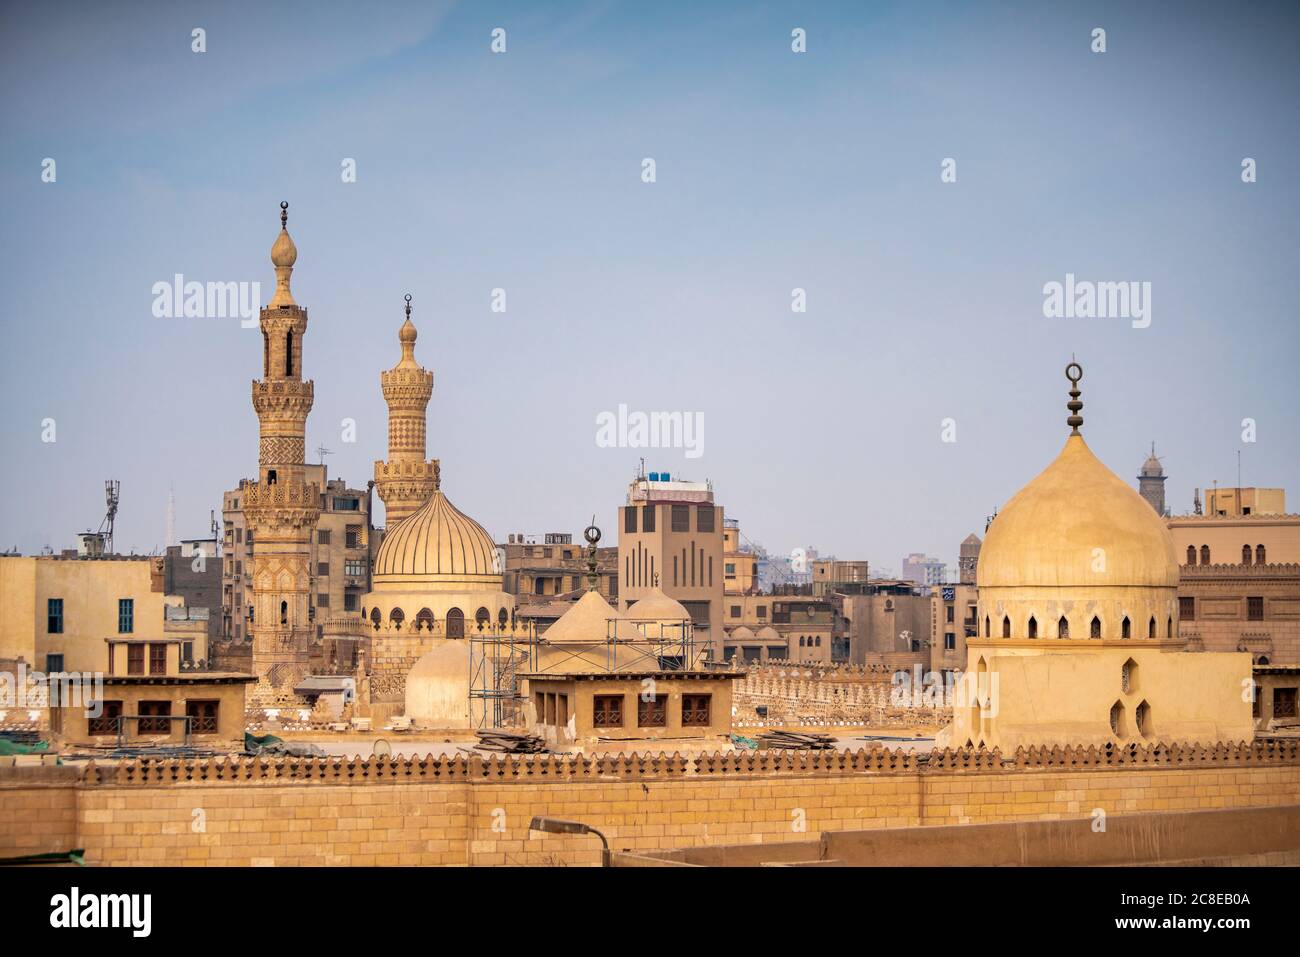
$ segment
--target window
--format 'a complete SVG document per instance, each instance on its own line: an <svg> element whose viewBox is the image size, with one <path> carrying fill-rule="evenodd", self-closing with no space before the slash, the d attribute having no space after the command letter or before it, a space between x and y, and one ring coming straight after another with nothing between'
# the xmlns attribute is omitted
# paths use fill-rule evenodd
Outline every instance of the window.
<svg viewBox="0 0 1300 957"><path fill-rule="evenodd" d="M288 606L287 601L282 600L280 604L280 622L281 626L288 626Z"/></svg>
<svg viewBox="0 0 1300 957"><path fill-rule="evenodd" d="M348 525L345 530L345 548L354 549L360 547L361 539L361 529L359 525Z"/></svg>
<svg viewBox="0 0 1300 957"><path fill-rule="evenodd" d="M47 674L57 674L64 671L64 655L61 653L52 653L46 655L46 661L45 670Z"/></svg>
<svg viewBox="0 0 1300 957"><path fill-rule="evenodd" d="M318 562L317 567L317 577L329 577L330 571L330 564L327 560L322 562Z"/></svg>
<svg viewBox="0 0 1300 957"><path fill-rule="evenodd" d="M344 599L344 611L356 611L358 604L358 595L354 592L345 592Z"/></svg>
<svg viewBox="0 0 1300 957"><path fill-rule="evenodd" d="M1262 596L1260 597L1247 597L1247 620L1260 621L1264 619L1264 600Z"/></svg>
<svg viewBox="0 0 1300 957"><path fill-rule="evenodd" d="M1273 718L1293 718L1297 716L1297 688L1293 687L1289 688L1275 687L1273 691Z"/></svg>
<svg viewBox="0 0 1300 957"><path fill-rule="evenodd" d="M597 728L621 728L623 724L622 708L624 698L620 695L594 695L593 700L593 726Z"/></svg>
<svg viewBox="0 0 1300 957"><path fill-rule="evenodd" d="M88 721L88 733L93 736L115 735L118 731L118 720L122 713L122 701L104 701L100 703L101 707L99 715L90 717Z"/></svg>
<svg viewBox="0 0 1300 957"><path fill-rule="evenodd" d="M63 599L59 598L50 598L47 604L47 632L50 634L62 634L64 630L63 605Z"/></svg>
<svg viewBox="0 0 1300 957"><path fill-rule="evenodd" d="M359 499L354 497L333 497L333 509L336 511L359 511Z"/></svg>
<svg viewBox="0 0 1300 957"><path fill-rule="evenodd" d="M725 563L724 568L724 574L729 578L734 578L736 568L735 563Z"/></svg>
<svg viewBox="0 0 1300 957"><path fill-rule="evenodd" d="M1156 622L1153 616L1149 619L1148 638L1153 640L1157 637L1156 632Z"/></svg>
<svg viewBox="0 0 1300 957"><path fill-rule="evenodd" d="M985 638L991 637L991 622L990 617L986 615L985 621L984 634Z"/></svg>
<svg viewBox="0 0 1300 957"><path fill-rule="evenodd" d="M1121 671L1121 690L1127 694L1135 689L1137 665L1135 661L1130 658L1123 665Z"/></svg>
<svg viewBox="0 0 1300 957"><path fill-rule="evenodd" d="M654 532L656 529L655 514L656 507L653 505L647 505L642 508L642 527L644 532Z"/></svg>
<svg viewBox="0 0 1300 957"><path fill-rule="evenodd" d="M1242 545L1242 565L1250 565L1252 556L1252 548L1248 545Z"/></svg>
<svg viewBox="0 0 1300 957"><path fill-rule="evenodd" d="M767 618L767 606L763 605L759 605L756 609L756 614L758 618Z"/></svg>
<svg viewBox="0 0 1300 957"><path fill-rule="evenodd" d="M317 533L318 544L323 545L330 545L330 530L324 529L320 529Z"/></svg>
<svg viewBox="0 0 1300 957"><path fill-rule="evenodd" d="M358 559L345 560L345 575L349 577L363 577L365 574L365 561Z"/></svg>
<svg viewBox="0 0 1300 957"><path fill-rule="evenodd" d="M730 617L737 618L741 617L741 606L732 605L730 608Z"/></svg>
<svg viewBox="0 0 1300 957"><path fill-rule="evenodd" d="M1011 638L1011 624L1008 616L1004 616L1002 631L1002 638Z"/></svg>
<svg viewBox="0 0 1300 957"><path fill-rule="evenodd" d="M689 516L690 512L690 506L683 504L675 504L671 506L671 531L676 532L688 532L690 528Z"/></svg>
<svg viewBox="0 0 1300 957"><path fill-rule="evenodd" d="M628 506L623 509L624 515L624 533L637 533L637 509L632 506Z"/></svg>
<svg viewBox="0 0 1300 957"><path fill-rule="evenodd" d="M1151 732L1150 717L1150 707L1147 701L1143 700L1138 706L1135 712L1135 721L1138 733L1145 737L1150 736Z"/></svg>
<svg viewBox="0 0 1300 957"><path fill-rule="evenodd" d="M1255 552L1255 564L1266 564L1266 552L1264 544L1257 544Z"/></svg>
<svg viewBox="0 0 1300 957"><path fill-rule="evenodd" d="M1098 617L1094 616L1090 624L1090 639L1099 639L1102 637L1100 621Z"/></svg>
<svg viewBox="0 0 1300 957"><path fill-rule="evenodd" d="M713 533L715 530L715 506L697 505L697 531L704 533Z"/></svg>
<svg viewBox="0 0 1300 957"><path fill-rule="evenodd" d="M141 701L138 705L138 712L140 717L137 723L137 730L139 734L144 735L151 734L155 735L168 734L170 730L171 701Z"/></svg>
<svg viewBox="0 0 1300 957"><path fill-rule="evenodd" d="M1195 601L1194 597L1188 596L1179 596L1179 603L1180 619L1186 621L1195 621Z"/></svg>
<svg viewBox="0 0 1300 957"><path fill-rule="evenodd" d="M405 619L404 611L400 608L394 608L390 611L389 620L394 629L400 631Z"/></svg>
<svg viewBox="0 0 1300 957"><path fill-rule="evenodd" d="M1122 622L1122 639L1131 639L1131 624L1130 619L1126 616Z"/></svg>
<svg viewBox="0 0 1300 957"><path fill-rule="evenodd" d="M119 616L118 627L119 633L127 634L133 633L134 611L134 601L130 598L119 599Z"/></svg>
<svg viewBox="0 0 1300 957"><path fill-rule="evenodd" d="M464 638L465 634L465 626L464 613L458 608L452 608L447 612L446 619L446 637L451 638Z"/></svg>
<svg viewBox="0 0 1300 957"><path fill-rule="evenodd" d="M163 643L149 643L149 675L161 675L166 673L167 645Z"/></svg>
<svg viewBox="0 0 1300 957"><path fill-rule="evenodd" d="M946 623L953 623L955 620L955 614L954 607L950 604L946 606Z"/></svg>
<svg viewBox="0 0 1300 957"><path fill-rule="evenodd" d="M682 727L707 727L710 723L710 716L711 694L683 694L682 699Z"/></svg>
<svg viewBox="0 0 1300 957"><path fill-rule="evenodd" d="M328 608L330 604L329 599L329 593L318 593L316 597L316 607L321 608Z"/></svg>
<svg viewBox="0 0 1300 957"><path fill-rule="evenodd" d="M145 672L145 647L144 643L131 643L127 645L128 659L128 675L143 675Z"/></svg>
<svg viewBox="0 0 1300 957"><path fill-rule="evenodd" d="M1195 546L1189 545L1187 548L1187 559L1186 564L1191 565L1196 565L1196 551Z"/></svg>
<svg viewBox="0 0 1300 957"><path fill-rule="evenodd" d="M1038 631L1036 618L1031 616L1028 622L1028 637L1035 640L1038 636Z"/></svg>
<svg viewBox="0 0 1300 957"><path fill-rule="evenodd" d="M955 633L951 632L945 632L944 643L945 650L955 650Z"/></svg>
<svg viewBox="0 0 1300 957"><path fill-rule="evenodd" d="M1063 615L1058 622L1058 638L1067 639L1070 637L1068 619Z"/></svg>
<svg viewBox="0 0 1300 957"><path fill-rule="evenodd" d="M194 734L216 734L218 730L219 702L215 700L186 701L186 716L190 718L190 731Z"/></svg>
<svg viewBox="0 0 1300 957"><path fill-rule="evenodd" d="M651 700L645 700L644 696L638 696L638 727L665 727L667 723L667 697L655 694Z"/></svg>
<svg viewBox="0 0 1300 957"><path fill-rule="evenodd" d="M1200 551L1200 564L1205 565L1210 565L1210 550L1208 545L1202 545Z"/></svg>

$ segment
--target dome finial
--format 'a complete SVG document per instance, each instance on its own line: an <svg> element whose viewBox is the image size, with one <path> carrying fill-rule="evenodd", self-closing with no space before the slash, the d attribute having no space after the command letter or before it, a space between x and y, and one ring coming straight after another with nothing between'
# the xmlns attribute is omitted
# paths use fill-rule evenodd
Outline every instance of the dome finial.
<svg viewBox="0 0 1300 957"><path fill-rule="evenodd" d="M405 303L405 319L399 330L399 341L402 351L402 359L398 367L415 366L415 361L413 352L418 333L411 319L411 306L412 296L408 292L404 297Z"/></svg>
<svg viewBox="0 0 1300 957"><path fill-rule="evenodd" d="M1083 423L1083 418L1079 414L1084 404L1079 399L1081 393L1077 386L1083 375L1083 371L1080 364L1073 360L1065 368L1065 375L1072 385L1070 392L1071 400L1067 404L1067 409L1072 413L1067 419L1067 424L1071 426L1073 435L1080 435L1079 428Z"/></svg>
<svg viewBox="0 0 1300 957"><path fill-rule="evenodd" d="M288 201L282 201L280 205L282 229L274 243L271 252L271 258L276 274L276 291L268 306L275 307L296 305L290 290L290 279L293 267L296 262L297 252L296 246L287 232L287 215Z"/></svg>

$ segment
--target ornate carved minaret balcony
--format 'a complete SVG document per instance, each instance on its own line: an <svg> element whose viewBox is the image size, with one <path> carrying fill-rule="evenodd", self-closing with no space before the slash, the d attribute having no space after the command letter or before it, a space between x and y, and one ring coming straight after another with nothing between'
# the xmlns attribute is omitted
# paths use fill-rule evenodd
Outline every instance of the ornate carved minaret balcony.
<svg viewBox="0 0 1300 957"><path fill-rule="evenodd" d="M389 530L424 504L440 484L440 466L438 460L425 460L426 436L426 413L433 386L433 373L419 366L413 355L418 332L411 321L411 297L408 293L406 300L406 318L398 333L402 356L395 368L381 373L381 387L389 410L388 461L376 461L374 474L376 490L385 507L386 525Z"/></svg>
<svg viewBox="0 0 1300 957"><path fill-rule="evenodd" d="M302 344L308 321L307 311L294 302L289 283L298 252L287 230L287 203L281 203L282 229L270 252L278 281L272 301L259 312L263 339L263 379L252 382L252 402L259 419L259 479L245 487L244 510L254 545L250 575L253 592L253 672L274 689L291 689L294 681L308 671L314 632L311 610L312 579L310 563L310 543L320 509L320 487L305 480L305 423L314 399L313 382L302 380Z"/></svg>

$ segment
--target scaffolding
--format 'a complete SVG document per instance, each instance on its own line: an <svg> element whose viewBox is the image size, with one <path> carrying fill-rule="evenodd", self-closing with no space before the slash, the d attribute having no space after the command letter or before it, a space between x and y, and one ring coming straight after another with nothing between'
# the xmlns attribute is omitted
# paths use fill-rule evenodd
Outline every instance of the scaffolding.
<svg viewBox="0 0 1300 957"><path fill-rule="evenodd" d="M470 687L469 698L471 727L478 729L498 729L518 726L524 720L518 676L535 670L537 642L532 620L521 620L507 625L494 624L468 629L470 664Z"/></svg>

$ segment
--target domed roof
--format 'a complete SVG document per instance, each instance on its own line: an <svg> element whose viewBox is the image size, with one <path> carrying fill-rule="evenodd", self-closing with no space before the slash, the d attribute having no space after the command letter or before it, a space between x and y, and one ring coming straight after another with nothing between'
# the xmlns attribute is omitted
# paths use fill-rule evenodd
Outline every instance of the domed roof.
<svg viewBox="0 0 1300 957"><path fill-rule="evenodd" d="M1153 444L1151 453L1141 468L1140 473L1141 477L1158 477L1164 475L1162 464L1155 454L1155 449Z"/></svg>
<svg viewBox="0 0 1300 957"><path fill-rule="evenodd" d="M1180 578L1172 534L1147 501L1097 459L1078 432L1071 434L1058 457L1009 501L989 526L980 554L977 570L977 587L1141 586L1176 587Z"/></svg>
<svg viewBox="0 0 1300 957"><path fill-rule="evenodd" d="M750 641L755 639L755 633L746 626L742 625L734 628L728 634L729 639L735 641Z"/></svg>
<svg viewBox="0 0 1300 957"><path fill-rule="evenodd" d="M763 641L779 641L783 639L778 631L770 625L761 628L756 635L757 639Z"/></svg>
<svg viewBox="0 0 1300 957"><path fill-rule="evenodd" d="M483 527L454 507L439 489L418 509L400 522L386 534L375 561L374 572L377 579L400 577L405 578L462 580L468 578L489 579L498 586L501 580L495 543Z"/></svg>
<svg viewBox="0 0 1300 957"><path fill-rule="evenodd" d="M542 639L550 644L565 643L578 643L591 644L604 641L608 638L609 621L621 619L621 614L615 609L595 590L588 591L543 633Z"/></svg>
<svg viewBox="0 0 1300 957"><path fill-rule="evenodd" d="M690 614L681 603L668 596L656 584L647 595L630 606L624 614L628 620L638 622L677 622L690 619Z"/></svg>

